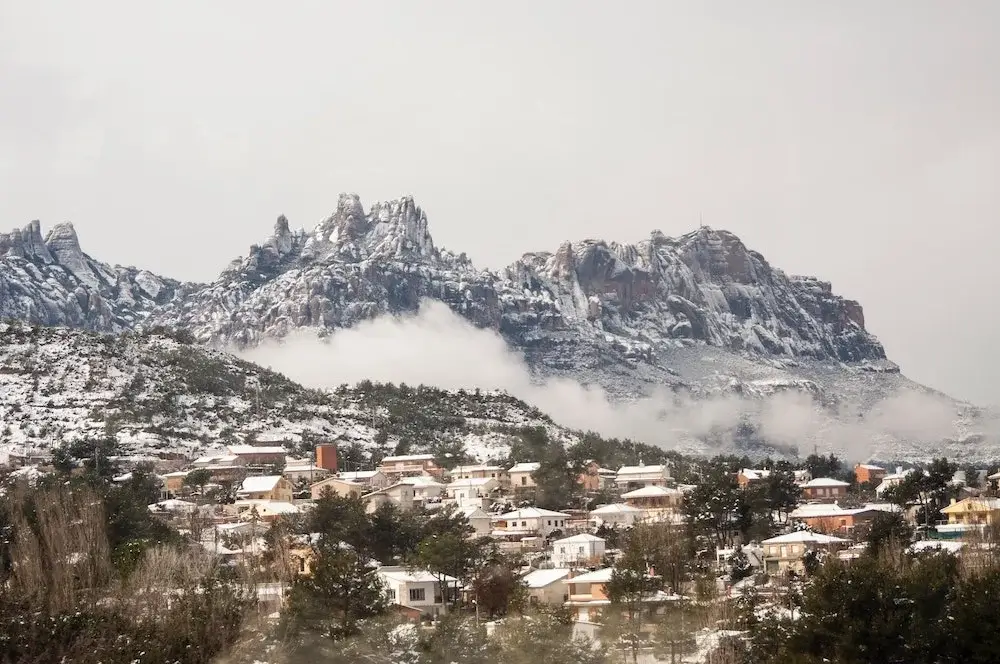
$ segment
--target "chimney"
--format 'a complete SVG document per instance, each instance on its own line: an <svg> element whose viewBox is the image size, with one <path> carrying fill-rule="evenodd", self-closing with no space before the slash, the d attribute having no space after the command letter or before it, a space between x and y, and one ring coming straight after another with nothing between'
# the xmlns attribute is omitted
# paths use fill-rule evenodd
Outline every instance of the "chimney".
<svg viewBox="0 0 1000 664"><path fill-rule="evenodd" d="M315 465L334 473L338 473L337 445L334 442L333 444L321 444L316 446L315 451Z"/></svg>

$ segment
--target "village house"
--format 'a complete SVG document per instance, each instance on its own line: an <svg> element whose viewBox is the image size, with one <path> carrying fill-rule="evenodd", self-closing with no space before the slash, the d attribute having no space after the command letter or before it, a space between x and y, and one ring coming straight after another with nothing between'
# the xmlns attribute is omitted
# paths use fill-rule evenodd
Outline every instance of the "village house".
<svg viewBox="0 0 1000 664"><path fill-rule="evenodd" d="M508 472L512 489L516 492L520 492L534 490L536 486L532 474L540 469L540 463L534 462L517 463L509 469Z"/></svg>
<svg viewBox="0 0 1000 664"><path fill-rule="evenodd" d="M759 483L767 479L772 471L764 469L755 469L741 468L736 475L736 480L739 487L744 489L751 485Z"/></svg>
<svg viewBox="0 0 1000 664"><path fill-rule="evenodd" d="M645 465L641 463L637 466L623 466L616 472L615 485L622 490L629 491L649 486L665 486L671 478L668 465L664 464L658 465Z"/></svg>
<svg viewBox="0 0 1000 664"><path fill-rule="evenodd" d="M325 478L331 474L331 471L314 464L311 459L297 459L290 457L286 457L285 464L282 475L291 482L295 484L301 480L305 480L311 484Z"/></svg>
<svg viewBox="0 0 1000 664"><path fill-rule="evenodd" d="M628 506L643 510L679 510L683 500L683 494L681 490L673 488L655 485L651 485L621 494L622 498Z"/></svg>
<svg viewBox="0 0 1000 664"><path fill-rule="evenodd" d="M402 510L407 511L413 508L414 504L414 489L412 485L403 483L397 483L380 490L371 492L362 496L362 500L366 502L366 513L374 513L381 504L388 503L394 504Z"/></svg>
<svg viewBox="0 0 1000 664"><path fill-rule="evenodd" d="M869 464L862 464L860 463L855 465L854 471L856 480L858 484L862 484L867 483L873 486L878 486L887 474L887 470L877 465Z"/></svg>
<svg viewBox="0 0 1000 664"><path fill-rule="evenodd" d="M181 492L184 486L184 481L190 471L182 470L167 473L161 476L163 479L164 488L168 493L168 494L176 496Z"/></svg>
<svg viewBox="0 0 1000 664"><path fill-rule="evenodd" d="M806 531L798 531L765 540L761 543L764 548L765 569L768 574L781 574L791 571L797 574L804 574L803 558L808 551L818 550L835 551L844 548L850 544L849 540L823 534Z"/></svg>
<svg viewBox="0 0 1000 664"><path fill-rule="evenodd" d="M605 539L586 533L576 535L557 540L552 543L552 553L551 558L554 566L558 568L583 567L597 566L603 559L605 552Z"/></svg>
<svg viewBox="0 0 1000 664"><path fill-rule="evenodd" d="M949 505L940 511L946 516L949 524L974 525L992 525L1000 522L1000 498L991 498L976 497L968 498L957 501L953 499Z"/></svg>
<svg viewBox="0 0 1000 664"><path fill-rule="evenodd" d="M478 464L476 465L469 465L457 466L449 472L453 482L461 480L480 479L492 479L497 481L498 486L510 486L510 477L508 471L499 466L487 464Z"/></svg>
<svg viewBox="0 0 1000 664"><path fill-rule="evenodd" d="M564 513L533 507L526 507L503 514L494 518L494 532L506 535L521 535L528 536L535 535L545 537L554 531L564 529L570 516Z"/></svg>
<svg viewBox="0 0 1000 664"><path fill-rule="evenodd" d="M197 458L191 463L192 469L207 470L210 474L211 482L215 483L226 482L236 482L246 475L248 469L244 459L231 454L223 455L208 455Z"/></svg>
<svg viewBox="0 0 1000 664"><path fill-rule="evenodd" d="M833 501L846 495L849 484L845 482L831 478L816 478L804 483L801 487L803 500Z"/></svg>
<svg viewBox="0 0 1000 664"><path fill-rule="evenodd" d="M608 489L613 486L618 473L614 470L602 468L593 460L587 462L578 476L577 481L578 485L585 491L590 492L596 492Z"/></svg>
<svg viewBox="0 0 1000 664"><path fill-rule="evenodd" d="M287 450L282 446L231 445L227 447L230 456L235 456L239 465L247 466L251 470L268 467L275 468L283 467Z"/></svg>
<svg viewBox="0 0 1000 664"><path fill-rule="evenodd" d="M533 570L523 577L523 581L526 587L529 602L533 605L562 606L569 598L568 590L565 580L570 573L569 569L557 569L545 569Z"/></svg>
<svg viewBox="0 0 1000 664"><path fill-rule="evenodd" d="M335 495L343 497L353 496L358 497L362 496L366 491L366 487L358 483L345 480L340 477L329 477L320 481L310 485L310 492L312 500L317 500L322 497L324 491L328 490Z"/></svg>
<svg viewBox="0 0 1000 664"><path fill-rule="evenodd" d="M467 505L458 507L458 513L462 514L468 521L473 530L470 534L471 538L489 536L492 530L492 517L480 507L475 505Z"/></svg>
<svg viewBox="0 0 1000 664"><path fill-rule="evenodd" d="M898 485L910 474L917 471L913 469L907 469L905 470L901 467L897 466L894 473L886 474L875 490L877 495L881 497L888 489Z"/></svg>
<svg viewBox="0 0 1000 664"><path fill-rule="evenodd" d="M413 500L419 502L427 502L441 497L445 491L446 485L438 481L433 477L424 475L404 477L397 483L410 485L413 489Z"/></svg>
<svg viewBox="0 0 1000 664"><path fill-rule="evenodd" d="M270 523L278 518L299 514L300 510L298 506L290 502L267 500L246 499L248 500L237 500L234 505L237 511L238 518L243 521L249 521L258 520Z"/></svg>
<svg viewBox="0 0 1000 664"><path fill-rule="evenodd" d="M254 476L246 478L236 493L238 499L249 500L265 500L287 502L292 502L292 484L281 475L271 475L269 476Z"/></svg>
<svg viewBox="0 0 1000 664"><path fill-rule="evenodd" d="M643 510L631 506L623 503L615 503L600 506L590 511L589 516L590 520L598 527L602 525L610 527L629 527L642 520L644 515Z"/></svg>
<svg viewBox="0 0 1000 664"><path fill-rule="evenodd" d="M499 488L499 481L494 478L467 478L454 481L446 486L446 491L448 498L455 500L458 505L463 506L469 504L483 505L483 501Z"/></svg>
<svg viewBox="0 0 1000 664"><path fill-rule="evenodd" d="M799 506L789 514L789 519L794 523L802 523L815 531L827 534L839 533L848 534L854 531L857 526L869 524L879 512L885 511L877 508L869 507L846 509L834 503L807 503Z"/></svg>
<svg viewBox="0 0 1000 664"><path fill-rule="evenodd" d="M613 569L609 567L576 576L570 574L565 580L568 598L564 605L573 608L575 621L583 623L595 622L603 609L611 604L605 587L612 577Z"/></svg>
<svg viewBox="0 0 1000 664"><path fill-rule="evenodd" d="M425 475L441 478L444 470L435 463L433 454L414 454L410 455L389 456L382 459L379 469L383 474L390 478L396 478Z"/></svg>
<svg viewBox="0 0 1000 664"><path fill-rule="evenodd" d="M342 480L358 483L370 490L376 491L387 487L391 484L387 476L379 470L370 470L366 471L339 472L336 476Z"/></svg>
<svg viewBox="0 0 1000 664"><path fill-rule="evenodd" d="M457 592L458 579L446 575L442 579L428 571L418 570L410 570L401 566L384 566L377 569L376 573L384 585L389 603L418 610L425 615L435 618L446 612L449 599ZM446 588L440 587L443 579Z"/></svg>

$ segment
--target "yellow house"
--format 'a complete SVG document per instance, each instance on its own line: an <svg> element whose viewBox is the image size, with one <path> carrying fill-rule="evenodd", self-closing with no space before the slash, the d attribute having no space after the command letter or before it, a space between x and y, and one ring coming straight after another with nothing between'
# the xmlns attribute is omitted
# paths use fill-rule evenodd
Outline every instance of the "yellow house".
<svg viewBox="0 0 1000 664"><path fill-rule="evenodd" d="M1000 498L991 498L971 497L958 501L952 500L951 504L940 511L947 516L949 524L962 524L967 525L1000 523Z"/></svg>
<svg viewBox="0 0 1000 664"><path fill-rule="evenodd" d="M271 476L255 476L246 478L237 493L238 498L245 500L265 500L285 502L292 502L293 487L287 479L280 475Z"/></svg>
<svg viewBox="0 0 1000 664"><path fill-rule="evenodd" d="M366 491L365 486L359 483L335 477L331 477L311 485L310 490L312 499L317 500L321 497L324 491L328 489L335 495L346 497L352 496L359 497Z"/></svg>

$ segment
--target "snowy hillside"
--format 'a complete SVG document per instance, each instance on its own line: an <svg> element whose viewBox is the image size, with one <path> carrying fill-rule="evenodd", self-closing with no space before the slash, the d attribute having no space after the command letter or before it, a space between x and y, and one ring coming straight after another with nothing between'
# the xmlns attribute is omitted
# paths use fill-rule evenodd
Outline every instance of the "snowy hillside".
<svg viewBox="0 0 1000 664"><path fill-rule="evenodd" d="M280 375L220 352L157 335L104 336L73 330L14 324L0 324L0 448L4 451L29 449L48 450L63 443L114 436L120 455L195 456L224 445L248 441L282 443L293 453L299 444L332 441L370 451L377 448L390 453L403 446L412 451L467 450L471 459L485 460L506 456L510 437L524 427L544 426L554 438L572 442L575 437L529 406L501 393L467 393L365 386L328 393L303 388Z"/></svg>

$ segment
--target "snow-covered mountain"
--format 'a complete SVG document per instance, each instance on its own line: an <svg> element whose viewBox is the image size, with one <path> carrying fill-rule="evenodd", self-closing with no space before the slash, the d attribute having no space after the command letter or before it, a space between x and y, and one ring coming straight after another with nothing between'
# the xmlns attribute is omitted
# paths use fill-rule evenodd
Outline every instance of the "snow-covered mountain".
<svg viewBox="0 0 1000 664"><path fill-rule="evenodd" d="M615 399L631 400L664 386L700 397L735 394L759 400L787 390L807 395L826 408L861 419L878 412L898 393L930 395L953 413L952 441L969 441L988 434L979 411L907 380L866 327L861 305L834 293L829 283L810 277L787 275L730 233L703 227L675 239L656 231L635 245L591 240L564 243L553 252L529 253L501 271L477 269L467 257L434 246L425 213L408 197L364 208L356 195L343 194L334 212L310 231L291 229L287 219L280 216L271 235L232 263L211 284L184 284L139 270L104 265L83 254L71 225L59 224L43 240L37 222L0 238L0 317L114 333L162 327L187 331L205 345L246 347L306 329L322 336L384 314L410 314L426 299L438 300L476 327L494 330L523 355L536 379L559 377L600 386ZM871 443L874 453L924 456L967 442L915 441L899 434L887 444Z"/></svg>

